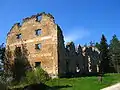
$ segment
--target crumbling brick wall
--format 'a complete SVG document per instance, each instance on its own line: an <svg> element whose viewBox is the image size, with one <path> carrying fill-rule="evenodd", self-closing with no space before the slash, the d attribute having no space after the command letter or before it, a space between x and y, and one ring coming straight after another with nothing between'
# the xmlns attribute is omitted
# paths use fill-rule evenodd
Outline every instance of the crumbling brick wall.
<svg viewBox="0 0 120 90"><path fill-rule="evenodd" d="M66 72L68 73L77 74L75 73L84 74L95 73L99 72L98 67L100 59L100 54L98 49L94 47L81 47L79 44L77 48L75 48L75 46L73 42L68 42L66 45L66 59L65 57L66 61L66 70L67 68Z"/></svg>
<svg viewBox="0 0 120 90"><path fill-rule="evenodd" d="M31 65L32 66L34 67L36 62L40 62L42 68L46 71L51 75L54 76L58 75L58 59L60 56L60 54L58 58L58 50L61 47L58 47L58 43L60 39L58 39L59 34L58 25L55 23L54 18L51 14L41 13L40 14L34 15L30 17L23 19L23 20L22 24L18 23L14 24L14 25L11 29L9 33L8 33L6 46L9 46L12 51L14 51L16 46L19 47L21 47L22 44L26 44L28 50L29 56L28 58ZM36 30L41 30L37 33L40 33L40 35L36 35ZM39 44L40 49L36 49L35 47L37 47L34 45L38 45ZM41 18L39 21L39 17ZM17 36L17 35L21 35L21 36ZM19 37L19 39L17 38Z"/></svg>
<svg viewBox="0 0 120 90"><path fill-rule="evenodd" d="M86 47L81 47L80 45L76 48L73 42L69 42L65 48L64 41L64 36L63 36L61 28L55 22L54 17L50 14L43 13L39 13L39 14L29 17L25 18L21 24L19 23L14 24L7 36L6 50L8 46L14 55L15 46L16 47L20 47L24 44L25 44L28 51L28 59L30 63L30 64L33 68L37 65L38 65L46 71L49 75L54 76L65 74L69 72L74 73L78 72L83 73L87 73L91 70L89 69L93 70L90 72L96 72L96 68L94 71L93 69L97 67L96 66L98 63L99 58L95 58L98 57L99 57L99 53L95 50L90 49L92 48ZM92 59L96 59L96 61L94 60Z"/></svg>

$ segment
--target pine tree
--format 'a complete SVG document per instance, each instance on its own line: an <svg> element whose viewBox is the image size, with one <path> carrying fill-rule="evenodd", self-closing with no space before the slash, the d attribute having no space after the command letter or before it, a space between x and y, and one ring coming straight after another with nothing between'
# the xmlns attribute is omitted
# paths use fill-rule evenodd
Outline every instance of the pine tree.
<svg viewBox="0 0 120 90"><path fill-rule="evenodd" d="M4 44L3 42L0 46L0 69L4 68L3 67L5 55L5 49Z"/></svg>
<svg viewBox="0 0 120 90"><path fill-rule="evenodd" d="M120 73L120 43L116 35L115 34L110 42L110 52L111 60L110 58L111 62L111 67L114 67L115 71L116 72Z"/></svg>
<svg viewBox="0 0 120 90"><path fill-rule="evenodd" d="M100 45L97 41L95 44L95 46L99 51L100 49Z"/></svg>
<svg viewBox="0 0 120 90"><path fill-rule="evenodd" d="M4 69L6 73L12 72L11 71L11 70L13 62L13 58L12 51L11 51L9 46L7 46L7 48L5 50L4 65Z"/></svg>
<svg viewBox="0 0 120 90"><path fill-rule="evenodd" d="M101 72L106 73L110 72L109 71L109 52L108 47L107 40L103 34L100 42L100 49L99 47L101 60L100 68Z"/></svg>
<svg viewBox="0 0 120 90"><path fill-rule="evenodd" d="M15 81L19 81L18 82L23 78L25 77L25 74L28 69L30 66L29 62L28 61L28 55L27 50L25 45L22 45L22 47L16 47L14 53L14 64L12 68L13 75L13 79L14 77Z"/></svg>

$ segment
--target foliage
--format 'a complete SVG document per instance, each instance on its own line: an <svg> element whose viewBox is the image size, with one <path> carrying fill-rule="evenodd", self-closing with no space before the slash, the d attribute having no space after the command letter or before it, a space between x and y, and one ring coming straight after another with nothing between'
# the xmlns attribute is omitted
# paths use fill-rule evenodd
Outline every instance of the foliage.
<svg viewBox="0 0 120 90"><path fill-rule="evenodd" d="M3 70L4 70L4 64L6 66L6 63L8 67L7 68L9 68L10 67L10 64L9 61L10 59L8 60L7 56L10 56L11 57L11 52L9 50L7 51L5 49L4 43L3 43L0 45L0 59L1 61L0 61L0 68L2 71L0 71L0 90L8 90L8 88L11 85L11 81L12 81L12 76L10 72L4 72ZM8 48L9 49L9 48ZM6 53L5 53L6 52Z"/></svg>
<svg viewBox="0 0 120 90"><path fill-rule="evenodd" d="M5 49L4 44L3 42L0 46L0 69L4 68L3 67L4 60L5 54Z"/></svg>
<svg viewBox="0 0 120 90"><path fill-rule="evenodd" d="M0 77L0 89L3 90L8 90L9 86L13 85L12 84L12 80L13 80L11 72L8 73L7 71L7 73L3 72Z"/></svg>
<svg viewBox="0 0 120 90"><path fill-rule="evenodd" d="M3 90L7 90L7 85L4 81L3 83L3 80L0 79L0 89Z"/></svg>
<svg viewBox="0 0 120 90"><path fill-rule="evenodd" d="M90 46L94 46L94 42L92 41L89 42Z"/></svg>
<svg viewBox="0 0 120 90"><path fill-rule="evenodd" d="M100 50L100 44L97 42L96 41L95 47L99 49L97 50Z"/></svg>
<svg viewBox="0 0 120 90"><path fill-rule="evenodd" d="M41 68L37 68L34 70L32 70L30 64L28 60L28 55L29 55L25 45L22 45L22 47L16 47L14 53L14 59L12 53L9 47L7 48L6 53L6 61L11 63L10 60L11 62L13 58L13 61L10 67L9 68L7 63L6 66L6 67L11 69L7 70L7 74L11 71L12 80L12 82L13 80L12 85L23 85L23 86L27 84L29 85L32 84L39 83L43 83L47 80L50 79L48 74L43 70ZM9 77L8 79L9 79L11 78L8 76L5 78Z"/></svg>
<svg viewBox="0 0 120 90"><path fill-rule="evenodd" d="M28 71L26 74L25 82L28 84L40 83L44 83L48 80L50 79L49 75L42 69L38 67L36 69L32 71Z"/></svg>
<svg viewBox="0 0 120 90"><path fill-rule="evenodd" d="M100 50L99 48L100 52L101 61L100 68L101 72L107 73L108 71L109 73L109 51L108 47L107 40L103 34L100 42Z"/></svg>
<svg viewBox="0 0 120 90"><path fill-rule="evenodd" d="M7 48L6 46L5 52L4 63L4 67L6 74L8 71L8 74L11 70L13 61L12 60L12 56L13 58L12 53L9 46Z"/></svg>
<svg viewBox="0 0 120 90"><path fill-rule="evenodd" d="M115 34L110 42L110 49L111 63L111 67L114 67L115 71L116 72L120 73L120 43L116 35Z"/></svg>
<svg viewBox="0 0 120 90"><path fill-rule="evenodd" d="M31 90L30 88L36 87L33 89L37 90L35 88L40 88L40 89L44 87L45 88L46 87L45 82L49 80L50 80L50 78L48 74L41 68L38 67L34 70L30 70L26 72L26 77L23 78L20 82L15 85L11 86L10 87L11 90L20 90L18 89L23 90L25 87L25 90L26 90L27 87L27 90L29 90L30 89ZM43 88L42 90L44 90Z"/></svg>
<svg viewBox="0 0 120 90"><path fill-rule="evenodd" d="M27 56L28 58L28 55L26 47L24 45L21 47L16 47L14 53L14 63L12 68L13 76L14 80L19 82L21 79L25 77L25 73L30 67L30 66Z"/></svg>

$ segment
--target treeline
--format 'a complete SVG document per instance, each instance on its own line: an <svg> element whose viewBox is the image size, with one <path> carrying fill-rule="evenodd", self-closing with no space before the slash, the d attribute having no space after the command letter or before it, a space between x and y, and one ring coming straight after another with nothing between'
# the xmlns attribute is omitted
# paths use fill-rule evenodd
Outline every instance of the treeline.
<svg viewBox="0 0 120 90"><path fill-rule="evenodd" d="M107 40L105 36L103 35L102 34L101 41L96 43L95 45L100 51L100 59L101 57L100 64L100 72L103 73L120 73L120 42L116 35L113 35L112 40L110 40L110 44L107 43Z"/></svg>

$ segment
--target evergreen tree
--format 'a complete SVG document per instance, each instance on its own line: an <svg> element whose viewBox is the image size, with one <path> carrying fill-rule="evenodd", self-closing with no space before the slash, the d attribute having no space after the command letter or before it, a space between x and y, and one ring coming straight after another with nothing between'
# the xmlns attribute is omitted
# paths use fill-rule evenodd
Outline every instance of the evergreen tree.
<svg viewBox="0 0 120 90"><path fill-rule="evenodd" d="M0 69L4 68L3 67L5 54L5 49L4 44L3 42L0 46Z"/></svg>
<svg viewBox="0 0 120 90"><path fill-rule="evenodd" d="M12 51L11 51L9 46L8 45L5 51L4 64L4 68L6 73L9 73L11 70L13 62L13 58Z"/></svg>
<svg viewBox="0 0 120 90"><path fill-rule="evenodd" d="M93 41L92 41L89 42L89 43L91 47L96 45L95 44Z"/></svg>
<svg viewBox="0 0 120 90"><path fill-rule="evenodd" d="M25 74L28 69L30 66L29 62L28 61L28 55L27 50L25 45L22 45L22 47L16 47L14 53L14 64L12 68L13 75L13 79L14 77L15 81L19 81L18 82L23 78L25 77Z"/></svg>
<svg viewBox="0 0 120 90"><path fill-rule="evenodd" d="M109 52L108 47L107 40L103 34L100 42L100 50L99 48L100 52L101 61L100 68L101 72L105 73L109 72Z"/></svg>
<svg viewBox="0 0 120 90"><path fill-rule="evenodd" d="M97 41L95 44L95 46L99 51L100 49L100 45Z"/></svg>
<svg viewBox="0 0 120 90"><path fill-rule="evenodd" d="M115 34L110 42L110 54L111 58L110 56L111 60L110 58L111 62L111 67L114 67L115 71L116 72L120 73L120 43L116 35Z"/></svg>

